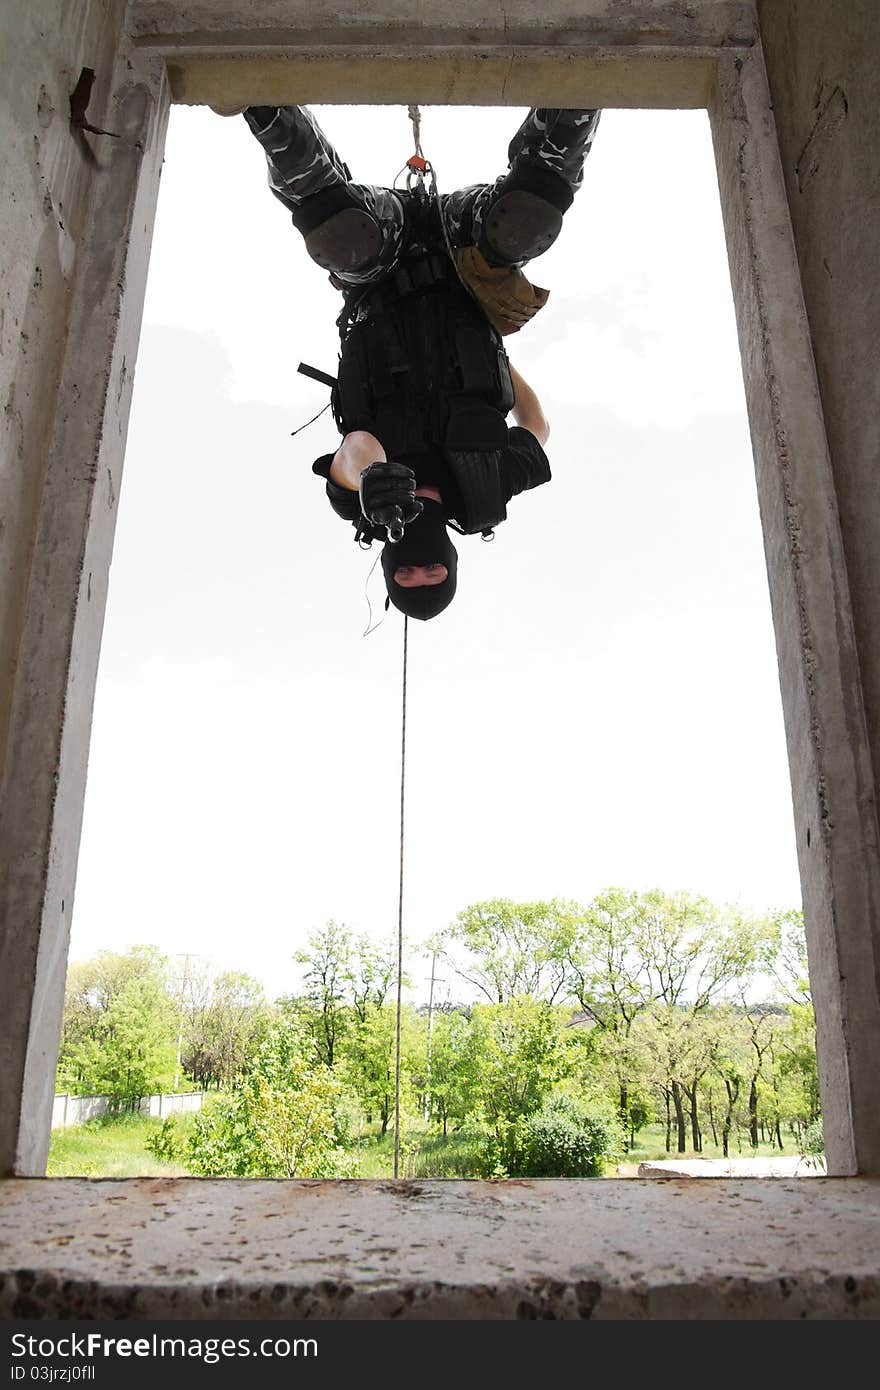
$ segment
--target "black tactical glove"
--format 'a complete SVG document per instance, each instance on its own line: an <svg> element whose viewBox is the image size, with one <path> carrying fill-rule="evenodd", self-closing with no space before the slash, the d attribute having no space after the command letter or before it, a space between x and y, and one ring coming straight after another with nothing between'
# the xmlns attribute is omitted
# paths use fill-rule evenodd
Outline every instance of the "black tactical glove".
<svg viewBox="0 0 880 1390"><path fill-rule="evenodd" d="M359 496L362 513L368 522L377 527L387 527L390 540L401 540L404 526L416 518L423 510L423 503L415 497L416 478L411 469L399 463L390 461L371 464L360 473L359 486Z"/></svg>

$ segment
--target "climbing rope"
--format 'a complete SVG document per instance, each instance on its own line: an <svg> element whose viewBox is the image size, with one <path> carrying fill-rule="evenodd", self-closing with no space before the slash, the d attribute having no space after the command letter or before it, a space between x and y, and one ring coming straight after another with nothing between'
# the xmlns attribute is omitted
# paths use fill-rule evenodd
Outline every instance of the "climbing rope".
<svg viewBox="0 0 880 1390"><path fill-rule="evenodd" d="M410 104L408 107L408 115L413 127L414 147L415 152L413 158L424 160L424 153L421 144L420 130L421 122L420 110L418 104Z"/></svg>
<svg viewBox="0 0 880 1390"><path fill-rule="evenodd" d="M395 1052L394 1150L393 1173L395 1179L399 1177L400 1161L400 1073L403 961L403 926L404 838L407 671L408 619L404 614L402 697L399 888L397 998ZM414 152L394 181L394 187L402 173L406 172L408 191L412 188L414 180L424 186L427 175L431 179L427 191L436 208L449 258L461 283L472 297L477 298L461 275L450 243L437 186L436 173L430 162L425 158L421 143L421 117L418 105L410 104L407 108L413 131Z"/></svg>
<svg viewBox="0 0 880 1390"><path fill-rule="evenodd" d="M400 1140L400 1078L403 959L403 908L404 852L405 844L404 831L406 745L407 663L408 617L404 614L404 628L402 682L401 772L400 789L400 834L397 989L395 1054L395 1109L394 1132L394 1160L393 1175L395 1179L399 1176Z"/></svg>
<svg viewBox="0 0 880 1390"><path fill-rule="evenodd" d="M397 995L396 1006L394 1140L393 1176L397 1180L400 1170L400 1098L403 962L403 900L405 845L405 797L408 616L404 615L402 684L400 815ZM436 182L431 165L425 158L421 143L421 117L418 105L410 104L407 109L413 130L414 153L403 168L407 171L407 187L411 188L413 177L423 182L426 173L430 173L433 183L433 196L436 200Z"/></svg>
<svg viewBox="0 0 880 1390"><path fill-rule="evenodd" d="M396 188L398 180L405 173L407 190L411 191L414 180L423 184L426 175L430 175L433 186L432 196L436 196L436 181L432 166L425 156L421 143L421 117L419 107L412 103L408 108L408 114L412 124L414 151L395 177L392 187Z"/></svg>

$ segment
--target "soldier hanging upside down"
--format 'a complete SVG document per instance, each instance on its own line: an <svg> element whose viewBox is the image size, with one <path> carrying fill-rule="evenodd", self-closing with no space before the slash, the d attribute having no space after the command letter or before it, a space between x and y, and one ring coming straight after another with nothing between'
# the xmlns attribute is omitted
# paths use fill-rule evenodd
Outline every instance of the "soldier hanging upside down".
<svg viewBox="0 0 880 1390"><path fill-rule="evenodd" d="M457 554L448 532L489 535L506 517L510 498L551 480L544 447L550 431L538 398L509 362L501 339L521 329L545 303L548 292L530 284L521 267L553 244L583 177L583 167L599 121L599 110L532 109L509 145L509 171L494 181L431 197L421 179L403 190L357 184L307 108L250 106L242 114L267 155L271 190L287 206L312 258L327 270L346 301L340 318L341 350L332 406L343 440L336 452L315 460L313 471L324 478L331 507L354 526L359 542L384 541L382 562L390 603L412 618L429 619L444 610L455 595Z"/></svg>

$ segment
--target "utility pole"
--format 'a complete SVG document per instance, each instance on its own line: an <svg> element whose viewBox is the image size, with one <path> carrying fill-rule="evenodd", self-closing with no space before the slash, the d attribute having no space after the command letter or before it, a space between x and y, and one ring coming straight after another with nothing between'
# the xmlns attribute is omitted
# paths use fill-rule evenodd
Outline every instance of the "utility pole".
<svg viewBox="0 0 880 1390"><path fill-rule="evenodd" d="M180 983L178 1002L178 1028L176 1061L173 1090L176 1094L179 1085L182 1059L182 1045L184 1010L184 998L186 986L188 982L188 974L189 962L192 958L191 953L178 953L177 959L182 959L184 963Z"/></svg>
<svg viewBox="0 0 880 1390"><path fill-rule="evenodd" d="M431 1075L431 1045L433 1021L433 1002L437 953L435 950L432 954L432 965L430 981L428 1011L427 1048L426 1067L426 1083L423 1116L425 1122L427 1123L429 1116L430 1089Z"/></svg>

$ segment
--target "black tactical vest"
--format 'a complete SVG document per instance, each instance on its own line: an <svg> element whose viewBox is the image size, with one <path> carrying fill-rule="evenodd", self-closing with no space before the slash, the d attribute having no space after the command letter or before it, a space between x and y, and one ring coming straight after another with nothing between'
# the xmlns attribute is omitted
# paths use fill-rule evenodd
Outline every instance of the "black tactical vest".
<svg viewBox="0 0 880 1390"><path fill-rule="evenodd" d="M346 292L346 304L339 321L341 344L337 383L332 398L334 416L341 433L364 428L379 438L389 458L440 449L454 476L463 500L464 515L455 518L466 535L485 530L505 519L506 509L501 470L501 452L507 444L506 416L514 402L514 390L501 337L462 283L446 250L437 208L413 194L403 195L408 219L407 236L410 248L389 276L376 286Z"/></svg>

